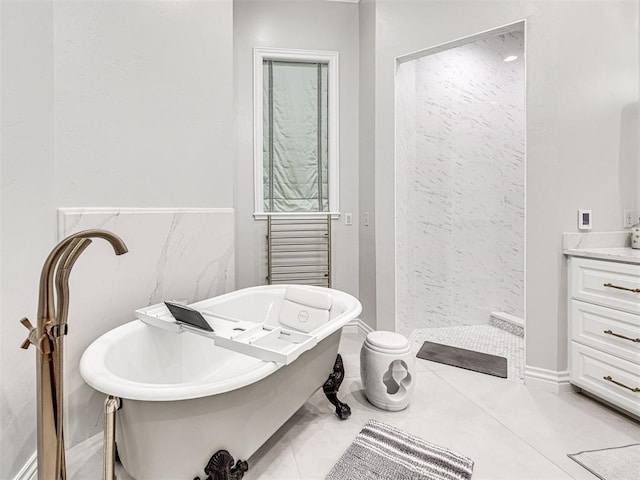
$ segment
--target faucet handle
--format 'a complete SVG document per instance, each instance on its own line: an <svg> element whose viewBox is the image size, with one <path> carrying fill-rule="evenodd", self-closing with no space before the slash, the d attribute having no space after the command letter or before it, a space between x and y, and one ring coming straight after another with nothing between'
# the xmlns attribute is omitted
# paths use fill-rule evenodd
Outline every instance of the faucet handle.
<svg viewBox="0 0 640 480"><path fill-rule="evenodd" d="M49 342L45 342L41 341L47 336L44 335L37 339L37 328L33 327L33 326L26 316L19 321L29 330L29 334L27 338L21 345L21 349L28 349L31 344L32 344L45 355L50 353Z"/></svg>
<svg viewBox="0 0 640 480"><path fill-rule="evenodd" d="M24 349L28 349L31 344L34 343L32 338L32 334L35 330L33 326L27 317L23 317L20 321L21 324L25 326L29 331L29 335L25 341L21 344L21 348Z"/></svg>

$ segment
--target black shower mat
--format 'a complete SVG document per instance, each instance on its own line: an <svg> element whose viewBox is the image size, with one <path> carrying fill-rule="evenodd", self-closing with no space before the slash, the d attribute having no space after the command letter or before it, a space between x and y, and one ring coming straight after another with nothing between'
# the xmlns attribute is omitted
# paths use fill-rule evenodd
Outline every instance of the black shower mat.
<svg viewBox="0 0 640 480"><path fill-rule="evenodd" d="M486 374L503 378L507 378L507 359L503 357L441 344L425 341L417 354L417 358L423 359L453 366Z"/></svg>

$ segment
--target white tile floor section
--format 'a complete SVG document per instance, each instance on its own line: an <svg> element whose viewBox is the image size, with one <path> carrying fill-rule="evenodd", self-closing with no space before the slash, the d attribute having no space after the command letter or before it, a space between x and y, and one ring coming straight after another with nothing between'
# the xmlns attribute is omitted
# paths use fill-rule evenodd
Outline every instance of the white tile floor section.
<svg viewBox="0 0 640 480"><path fill-rule="evenodd" d="M500 356L507 358L507 379L524 383L524 338L520 337L502 329L489 325L479 325L475 326L463 326L417 329L412 332L409 339L416 354L424 341L428 341Z"/></svg>
<svg viewBox="0 0 640 480"><path fill-rule="evenodd" d="M363 395L359 377L359 352L363 336L344 333L340 348L345 364L346 376L339 397L350 405L353 413L347 421L339 420L320 389L249 461L250 469L245 476L245 480L304 480L323 479L369 418L374 418L470 457L475 461L473 480L492 479L597 479L592 474L567 457L567 453L624 445L640 442L640 423L579 393L554 394L529 389L523 384L423 360L417 360L414 398L408 408L401 412L385 412L370 405ZM91 445L82 444L78 452L70 452L69 478L75 480L92 480L100 478L101 465L100 438ZM125 472L118 470L118 480L131 480Z"/></svg>

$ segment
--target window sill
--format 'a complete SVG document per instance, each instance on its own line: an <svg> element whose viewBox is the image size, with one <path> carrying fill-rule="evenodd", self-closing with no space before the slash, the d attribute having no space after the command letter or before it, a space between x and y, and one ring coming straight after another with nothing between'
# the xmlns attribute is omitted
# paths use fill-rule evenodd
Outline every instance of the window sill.
<svg viewBox="0 0 640 480"><path fill-rule="evenodd" d="M253 216L255 220L267 220L268 217L291 218L302 218L325 217L326 215L330 215L332 220L340 219L340 212L272 212L254 212Z"/></svg>

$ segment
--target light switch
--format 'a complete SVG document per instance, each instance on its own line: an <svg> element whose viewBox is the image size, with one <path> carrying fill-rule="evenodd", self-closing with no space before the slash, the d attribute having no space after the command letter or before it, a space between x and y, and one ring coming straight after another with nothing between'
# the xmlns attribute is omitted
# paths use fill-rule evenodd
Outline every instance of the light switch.
<svg viewBox="0 0 640 480"><path fill-rule="evenodd" d="M633 210L624 210L623 223L623 227L626 228L631 228L633 225L634 221L634 215Z"/></svg>
<svg viewBox="0 0 640 480"><path fill-rule="evenodd" d="M352 213L345 213L345 225L352 225Z"/></svg>

